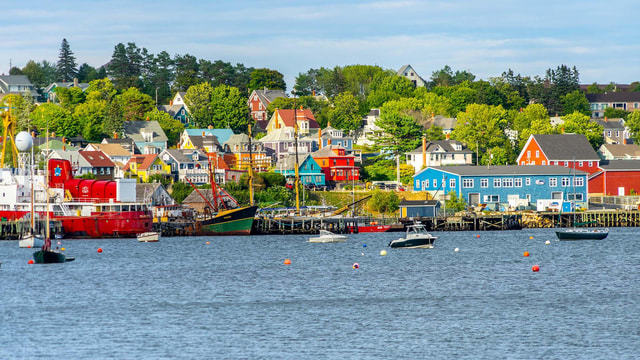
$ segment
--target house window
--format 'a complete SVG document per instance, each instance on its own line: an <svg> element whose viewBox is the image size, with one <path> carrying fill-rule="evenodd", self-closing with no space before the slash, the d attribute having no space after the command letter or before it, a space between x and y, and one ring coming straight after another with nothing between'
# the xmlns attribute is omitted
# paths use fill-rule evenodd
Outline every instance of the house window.
<svg viewBox="0 0 640 360"><path fill-rule="evenodd" d="M499 202L499 195L485 195L484 198L484 202L487 203L495 203Z"/></svg>
<svg viewBox="0 0 640 360"><path fill-rule="evenodd" d="M583 194L581 193L568 193L567 196L568 200L581 201L583 201Z"/></svg>
<svg viewBox="0 0 640 360"><path fill-rule="evenodd" d="M333 165L336 166L336 159L333 159Z"/></svg>
<svg viewBox="0 0 640 360"><path fill-rule="evenodd" d="M482 179L481 180L481 188L488 188L489 184L488 179L484 178Z"/></svg>
<svg viewBox="0 0 640 360"><path fill-rule="evenodd" d="M566 187L570 185L570 178L567 177L563 177L561 181L562 181L562 184L560 184L564 187Z"/></svg>
<svg viewBox="0 0 640 360"><path fill-rule="evenodd" d="M546 165L546 161L544 160L543 160L541 165Z"/></svg>
<svg viewBox="0 0 640 360"><path fill-rule="evenodd" d="M557 187L557 178L549 178L549 187Z"/></svg>
<svg viewBox="0 0 640 360"><path fill-rule="evenodd" d="M607 131L607 136L610 137L611 137L611 131Z"/></svg>
<svg viewBox="0 0 640 360"><path fill-rule="evenodd" d="M502 179L502 186L506 188L510 188L513 187L513 179L511 178L506 178Z"/></svg>
<svg viewBox="0 0 640 360"><path fill-rule="evenodd" d="M106 170L107 175L111 174L111 170L112 169L108 168Z"/></svg>
<svg viewBox="0 0 640 360"><path fill-rule="evenodd" d="M636 102L635 104L634 102L634 108L636 108L637 109L639 105L640 104Z"/></svg>
<svg viewBox="0 0 640 360"><path fill-rule="evenodd" d="M588 162L588 167L592 167L593 166L593 162L591 161Z"/></svg>
<svg viewBox="0 0 640 360"><path fill-rule="evenodd" d="M527 158L530 158L531 156L531 151L527 151Z"/></svg>
<svg viewBox="0 0 640 360"><path fill-rule="evenodd" d="M569 162L568 161L564 161L564 166L567 167L569 166Z"/></svg>
<svg viewBox="0 0 640 360"><path fill-rule="evenodd" d="M525 181L525 185L528 186L532 183L531 182L530 178L526 178Z"/></svg>
<svg viewBox="0 0 640 360"><path fill-rule="evenodd" d="M539 158L539 150L536 150L536 158Z"/></svg>
<svg viewBox="0 0 640 360"><path fill-rule="evenodd" d="M618 131L616 131L616 137L619 137L620 136L620 132Z"/></svg>
<svg viewBox="0 0 640 360"><path fill-rule="evenodd" d="M428 180L424 180L423 183L423 189L425 189L429 188L429 180L427 179Z"/></svg>
<svg viewBox="0 0 640 360"><path fill-rule="evenodd" d="M579 167L583 167L584 162L583 161L579 161L578 165Z"/></svg>
<svg viewBox="0 0 640 360"><path fill-rule="evenodd" d="M472 179L463 179L462 184L463 188L470 188L474 187L474 180Z"/></svg>
<svg viewBox="0 0 640 360"><path fill-rule="evenodd" d="M449 187L451 188L455 188L456 184L456 180L454 179L450 179L450 182Z"/></svg>
<svg viewBox="0 0 640 360"><path fill-rule="evenodd" d="M434 179L433 182L433 188L437 188L437 179Z"/></svg>
<svg viewBox="0 0 640 360"><path fill-rule="evenodd" d="M501 179L497 178L493 179L493 187L496 188L500 188L501 186Z"/></svg>
<svg viewBox="0 0 640 360"><path fill-rule="evenodd" d="M574 186L579 187L580 187L584 186L584 181L582 177L576 177L574 180Z"/></svg>
<svg viewBox="0 0 640 360"><path fill-rule="evenodd" d="M105 169L104 168L100 168L100 174L103 175L104 175L105 171L104 172Z"/></svg>
<svg viewBox="0 0 640 360"><path fill-rule="evenodd" d="M517 187L522 187L522 178L515 178L514 181L514 186Z"/></svg>

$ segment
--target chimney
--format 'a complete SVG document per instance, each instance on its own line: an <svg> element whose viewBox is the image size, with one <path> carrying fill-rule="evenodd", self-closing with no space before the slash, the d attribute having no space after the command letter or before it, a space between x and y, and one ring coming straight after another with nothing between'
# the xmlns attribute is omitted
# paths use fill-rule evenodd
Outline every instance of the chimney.
<svg viewBox="0 0 640 360"><path fill-rule="evenodd" d="M425 166L426 166L426 136L423 136L422 139L422 165Z"/></svg>
<svg viewBox="0 0 640 360"><path fill-rule="evenodd" d="M173 100L170 100L170 106L174 105L173 104Z"/></svg>
<svg viewBox="0 0 640 360"><path fill-rule="evenodd" d="M322 132L319 128L318 135L318 143L319 149L322 149Z"/></svg>
<svg viewBox="0 0 640 360"><path fill-rule="evenodd" d="M118 139L118 133L114 133L114 139Z"/></svg>
<svg viewBox="0 0 640 360"><path fill-rule="evenodd" d="M627 140L625 137L623 140L623 144L626 145L627 144Z"/></svg>
<svg viewBox="0 0 640 360"><path fill-rule="evenodd" d="M328 142L329 147L331 144L331 140L329 137Z"/></svg>
<svg viewBox="0 0 640 360"><path fill-rule="evenodd" d="M312 96L315 96L315 90L312 90Z"/></svg>
<svg viewBox="0 0 640 360"><path fill-rule="evenodd" d="M63 152L64 151L66 151L66 147L64 144L62 147Z"/></svg>
<svg viewBox="0 0 640 360"><path fill-rule="evenodd" d="M446 136L446 140L450 140L450 133L447 133Z"/></svg>
<svg viewBox="0 0 640 360"><path fill-rule="evenodd" d="M608 120L606 116L605 115L604 121L607 122Z"/></svg>
<svg viewBox="0 0 640 360"><path fill-rule="evenodd" d="M79 85L78 79L77 77L73 79L73 81L74 87L78 87Z"/></svg>
<svg viewBox="0 0 640 360"><path fill-rule="evenodd" d="M208 125L207 129L208 128L209 129L213 129L213 126L212 125Z"/></svg>
<svg viewBox="0 0 640 360"><path fill-rule="evenodd" d="M435 120L435 116L434 112L431 112L431 120Z"/></svg>

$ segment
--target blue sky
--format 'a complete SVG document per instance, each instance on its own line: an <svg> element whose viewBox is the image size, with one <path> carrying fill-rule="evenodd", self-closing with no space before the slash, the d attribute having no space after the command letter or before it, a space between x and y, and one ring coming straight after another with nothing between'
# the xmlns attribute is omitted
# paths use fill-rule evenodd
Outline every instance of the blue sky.
<svg viewBox="0 0 640 360"><path fill-rule="evenodd" d="M640 80L637 17L640 3L631 0L593 1L472 1L457 0L447 1L336 1L332 0L314 1L162 1L134 0L124 1L70 0L64 1L4 0L3 5L3 20L0 24L2 47L0 58L0 73L8 73L9 65L23 67L29 59L57 62L61 39L67 38L78 62L98 67L110 60L115 44L133 42L155 54L166 50L170 55L187 53L197 57L277 70L283 74L290 90L297 75L312 68L365 64L396 70L410 63L423 78L429 79L432 72L449 65L453 70L467 70L483 79L498 76L509 68L523 75L544 75L546 69L565 64L579 68L581 83L627 83Z"/></svg>

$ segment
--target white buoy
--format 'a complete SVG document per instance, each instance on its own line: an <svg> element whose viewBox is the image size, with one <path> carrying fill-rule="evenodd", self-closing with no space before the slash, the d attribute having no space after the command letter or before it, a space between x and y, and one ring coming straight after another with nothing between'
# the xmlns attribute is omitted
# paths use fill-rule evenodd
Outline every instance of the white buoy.
<svg viewBox="0 0 640 360"><path fill-rule="evenodd" d="M545 245L550 245L550 241L548 239L545 243Z"/></svg>
<svg viewBox="0 0 640 360"><path fill-rule="evenodd" d="M361 253L362 256L364 256L364 253Z"/></svg>
<svg viewBox="0 0 640 360"><path fill-rule="evenodd" d="M380 253L381 256L385 256L387 255L387 251L385 250L381 250Z"/></svg>
<svg viewBox="0 0 640 360"><path fill-rule="evenodd" d="M456 247L454 250L454 252L459 252L459 248Z"/></svg>

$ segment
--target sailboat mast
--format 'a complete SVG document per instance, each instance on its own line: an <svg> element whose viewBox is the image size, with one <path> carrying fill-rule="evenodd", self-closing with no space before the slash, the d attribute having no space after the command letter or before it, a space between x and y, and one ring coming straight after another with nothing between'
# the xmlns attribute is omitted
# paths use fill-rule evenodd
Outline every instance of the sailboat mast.
<svg viewBox="0 0 640 360"><path fill-rule="evenodd" d="M49 198L49 160L49 136L48 127L47 125L46 134L47 137L46 142L45 171L45 182L46 204L46 220L45 239L43 249L48 250L51 248L50 231L50 227Z"/></svg>
<svg viewBox="0 0 640 360"><path fill-rule="evenodd" d="M248 125L249 147L249 161L248 178L249 192L249 196L250 206L254 205L253 181L252 159L252 144L251 140L252 134L251 128L251 124L250 121Z"/></svg>
<svg viewBox="0 0 640 360"><path fill-rule="evenodd" d="M295 181L296 203L296 215L300 215L300 208L299 189L299 185L300 181L299 176L299 170L298 147L298 134L297 115L296 102L295 91L294 93L294 133L295 155Z"/></svg>

